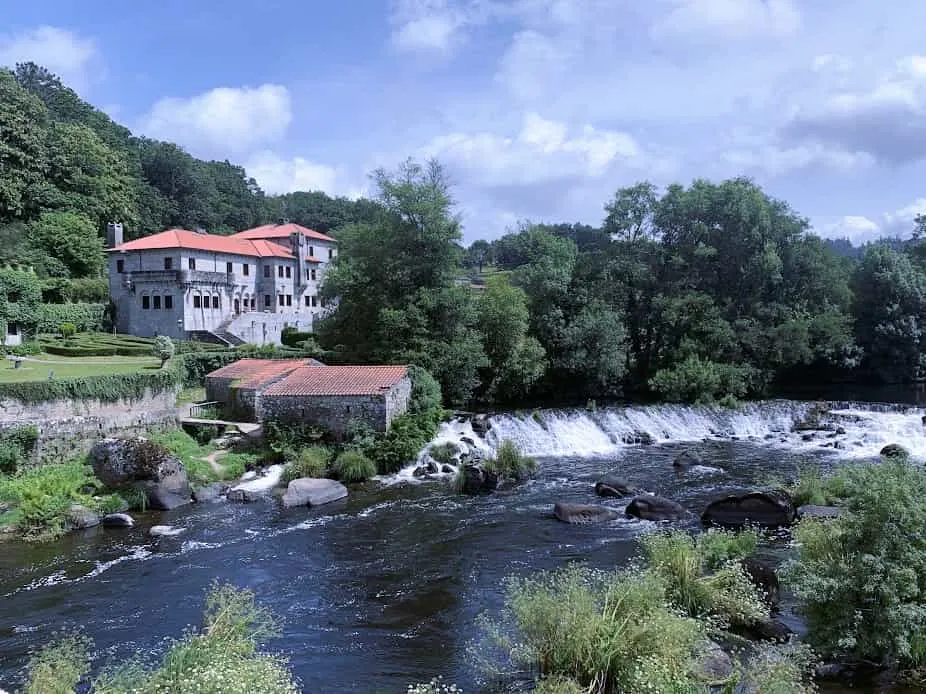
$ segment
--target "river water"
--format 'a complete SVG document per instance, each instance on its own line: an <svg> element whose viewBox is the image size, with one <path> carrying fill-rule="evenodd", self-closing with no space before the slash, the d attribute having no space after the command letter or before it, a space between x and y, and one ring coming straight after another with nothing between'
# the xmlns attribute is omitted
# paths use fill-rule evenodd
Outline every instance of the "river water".
<svg viewBox="0 0 926 694"><path fill-rule="evenodd" d="M0 688L15 689L30 649L50 641L58 629L79 627L95 640L101 660L152 652L199 620L208 586L216 579L249 588L284 621L284 635L268 645L287 654L306 692L404 692L408 684L440 675L471 692L483 691L467 652L479 613L501 606L503 578L581 561L603 568L621 566L637 551L635 539L656 528L655 524L623 519L597 526L568 526L551 518L552 504L559 500L624 506L618 500L596 500L592 485L603 474L614 471L647 490L675 499L697 514L714 496L792 474L808 462L828 467L850 460L873 459L885 443L900 442L918 457L926 458L926 437L920 409L840 403L834 417L846 432L832 439L820 434L808 442L789 430L807 412L807 404L781 401L752 405L740 412L665 406L597 411L546 411L539 416L496 415L485 441L476 437L467 423L445 424L437 440L470 439L488 450L509 437L541 462L536 480L480 499L454 495L449 478L421 482L410 471L353 489L349 499L316 509L283 509L273 497L251 505L196 505L168 513L142 514L135 529L94 529L40 546L0 543ZM705 466L678 473L671 462L681 450L698 451ZM175 537L151 538L149 526L166 523L185 529ZM782 557L788 538L770 539L761 552L771 559ZM655 445L623 443L643 433L653 438ZM791 614L784 618L795 629L801 625Z"/></svg>

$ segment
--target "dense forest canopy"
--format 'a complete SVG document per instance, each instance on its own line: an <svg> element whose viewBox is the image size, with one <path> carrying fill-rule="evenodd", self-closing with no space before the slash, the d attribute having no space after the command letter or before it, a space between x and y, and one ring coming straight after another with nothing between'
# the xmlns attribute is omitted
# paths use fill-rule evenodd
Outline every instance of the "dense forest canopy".
<svg viewBox="0 0 926 694"><path fill-rule="evenodd" d="M461 226L446 176L438 162L406 162L394 171L375 171L376 199L349 200L314 191L267 196L243 168L226 161L201 161L174 144L136 136L82 99L46 69L27 62L0 74L0 264L29 265L44 281L44 296L75 300L105 293L103 235L107 221L123 221L130 239L178 226L226 234L283 217L339 238L342 252L329 271L324 292L336 310L318 325L317 338L332 359L360 362L398 361L422 365L438 377L450 404L651 396L688 402L760 396L787 382L822 383L841 378L911 381L926 378L926 219L918 218L911 240L892 239L858 248L845 241L825 241L810 233L806 219L747 179L673 185L662 191L646 181L620 189L603 205L600 225L523 223L500 238L463 245Z"/></svg>

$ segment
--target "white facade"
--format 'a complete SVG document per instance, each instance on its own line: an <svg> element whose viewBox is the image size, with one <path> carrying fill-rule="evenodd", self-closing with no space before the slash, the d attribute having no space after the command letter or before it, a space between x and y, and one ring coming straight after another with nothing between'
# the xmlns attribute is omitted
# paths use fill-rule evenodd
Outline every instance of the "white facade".
<svg viewBox="0 0 926 694"><path fill-rule="evenodd" d="M110 292L116 307L116 328L120 332L142 336L167 335L176 339L196 338L198 333L211 333L227 340L261 344L279 343L282 330L287 326L311 332L315 318L323 311L319 294L326 267L337 254L336 242L298 234L256 242L229 243L217 237L202 240L184 235L182 243L214 241L216 246L243 246L245 251L254 248L254 254L185 247L161 248L139 248L144 245L156 245L158 236L118 245L109 254Z"/></svg>

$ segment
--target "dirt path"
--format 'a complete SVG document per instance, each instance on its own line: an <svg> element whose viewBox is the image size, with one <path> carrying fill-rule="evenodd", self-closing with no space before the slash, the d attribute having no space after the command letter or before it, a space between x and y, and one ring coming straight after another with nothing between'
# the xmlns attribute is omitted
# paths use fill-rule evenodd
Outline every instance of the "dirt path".
<svg viewBox="0 0 926 694"><path fill-rule="evenodd" d="M208 455L203 459L208 462L215 473L221 478L222 478L225 472L224 466L219 463L218 459L226 455L228 451L223 449L218 449Z"/></svg>

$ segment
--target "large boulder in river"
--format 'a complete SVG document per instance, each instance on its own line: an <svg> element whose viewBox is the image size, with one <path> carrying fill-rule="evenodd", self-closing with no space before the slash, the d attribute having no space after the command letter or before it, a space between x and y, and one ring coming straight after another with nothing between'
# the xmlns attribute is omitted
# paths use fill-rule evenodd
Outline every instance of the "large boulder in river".
<svg viewBox="0 0 926 694"><path fill-rule="evenodd" d="M344 498L348 495L348 489L341 483L331 479L315 478L300 478L290 482L283 497L283 505L288 508L302 506L316 506L326 504Z"/></svg>
<svg viewBox="0 0 926 694"><path fill-rule="evenodd" d="M68 511L66 518L66 527L70 530L79 530L94 527L100 524L101 519L98 514L83 506L78 504L72 504Z"/></svg>
<svg viewBox="0 0 926 694"><path fill-rule="evenodd" d="M595 484L595 492L598 496L616 498L620 498L637 495L638 491L632 487L627 481L619 477L608 475Z"/></svg>
<svg viewBox="0 0 926 694"><path fill-rule="evenodd" d="M680 469L683 469L702 464L703 462L702 458L697 453L686 450L678 454L673 461L673 466Z"/></svg>
<svg viewBox="0 0 926 694"><path fill-rule="evenodd" d="M576 504L563 502L559 502L554 505L553 514L560 521L571 524L588 524L604 522L618 518L619 514L612 509L603 506L593 505Z"/></svg>
<svg viewBox="0 0 926 694"><path fill-rule="evenodd" d="M788 494L779 490L730 495L711 502L702 514L702 522L707 525L716 525L728 527L740 527L747 524L752 524L765 527L777 527L788 526L794 523L796 516L796 510L792 501Z"/></svg>
<svg viewBox="0 0 926 694"><path fill-rule="evenodd" d="M219 501L228 491L230 487L227 483L217 482L212 484L202 487L196 489L193 493L194 500L198 503L207 503Z"/></svg>
<svg viewBox="0 0 926 694"><path fill-rule="evenodd" d="M459 469L460 481L460 490L463 494L474 495L489 493L493 491L498 487L499 481L498 474L492 470L487 469L481 465L475 464L465 464Z"/></svg>
<svg viewBox="0 0 926 694"><path fill-rule="evenodd" d="M632 499L625 510L626 515L638 518L642 520L656 521L677 520L682 519L689 514L681 505L671 500L662 497L646 495L641 495Z"/></svg>
<svg viewBox="0 0 926 694"><path fill-rule="evenodd" d="M134 519L126 513L112 513L103 517L101 521L104 527L134 527Z"/></svg>
<svg viewBox="0 0 926 694"><path fill-rule="evenodd" d="M881 457L890 458L905 458L909 457L909 452L902 446L895 443L886 445L882 448L879 454Z"/></svg>
<svg viewBox="0 0 926 694"><path fill-rule="evenodd" d="M263 497L261 493L258 491L245 488L235 488L227 491L226 496L226 500L233 503L245 503L243 504L253 503L261 501Z"/></svg>
<svg viewBox="0 0 926 694"><path fill-rule="evenodd" d="M192 490L183 464L164 447L146 439L117 439L107 438L96 443L90 451L90 462L97 478L112 489L140 489L146 494L148 507L155 509L169 510L192 502Z"/></svg>

